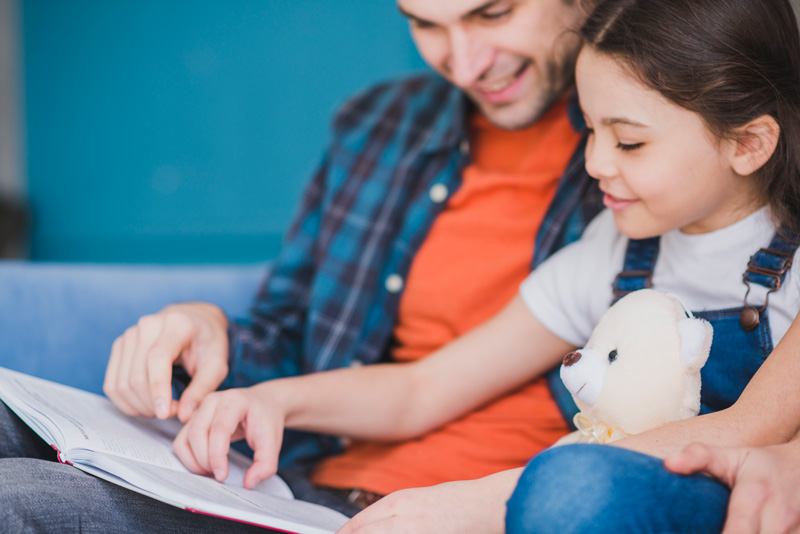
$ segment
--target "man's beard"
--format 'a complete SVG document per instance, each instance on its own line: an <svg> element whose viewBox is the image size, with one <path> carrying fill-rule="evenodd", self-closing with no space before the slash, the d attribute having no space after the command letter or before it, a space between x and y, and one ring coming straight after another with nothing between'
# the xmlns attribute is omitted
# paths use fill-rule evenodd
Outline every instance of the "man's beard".
<svg viewBox="0 0 800 534"><path fill-rule="evenodd" d="M578 50L570 48L558 59L550 58L542 71L544 78L544 82L539 89L539 93L536 99L532 99L527 103L525 108L518 110L518 114L513 117L498 117L502 111L503 105L494 106L480 102L476 102L477 106L489 122L500 129L509 130L518 130L526 128L534 124L546 114L554 104L562 98L568 90L574 87L575 72L575 65L577 60ZM519 101L504 105L509 107L519 105Z"/></svg>

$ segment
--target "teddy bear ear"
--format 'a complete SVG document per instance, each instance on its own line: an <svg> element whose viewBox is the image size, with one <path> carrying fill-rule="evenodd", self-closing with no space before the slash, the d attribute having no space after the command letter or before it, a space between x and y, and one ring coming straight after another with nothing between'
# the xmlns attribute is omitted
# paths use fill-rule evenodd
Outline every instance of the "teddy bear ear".
<svg viewBox="0 0 800 534"><path fill-rule="evenodd" d="M677 328L681 339L681 360L684 367L688 368L699 369L703 367L709 355L713 334L713 328L709 322L698 318L688 318L680 320L677 324Z"/></svg>

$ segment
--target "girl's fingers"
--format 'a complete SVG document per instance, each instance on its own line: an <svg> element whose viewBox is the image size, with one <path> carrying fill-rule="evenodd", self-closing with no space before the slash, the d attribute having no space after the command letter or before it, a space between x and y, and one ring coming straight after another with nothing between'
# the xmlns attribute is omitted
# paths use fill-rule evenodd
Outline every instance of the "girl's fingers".
<svg viewBox="0 0 800 534"><path fill-rule="evenodd" d="M226 394L220 394L224 397L217 405L213 418L210 422L208 436L208 467L218 481L224 481L228 475L228 455L230 448L230 443L240 437L237 431L243 423L246 424L246 404L239 399L237 393Z"/></svg>
<svg viewBox="0 0 800 534"><path fill-rule="evenodd" d="M266 424L260 421L248 421L246 438L249 444L254 451L254 462L246 474L244 484L246 488L251 489L259 483L276 474L278 466L278 459L282 440L283 424Z"/></svg>
<svg viewBox="0 0 800 534"><path fill-rule="evenodd" d="M210 475L213 472L209 461L208 451L211 425L216 411L216 403L214 397L209 397L198 409L190 420L184 427L186 434L186 441L192 455L201 469L202 474Z"/></svg>
<svg viewBox="0 0 800 534"><path fill-rule="evenodd" d="M251 489L277 472L278 458L282 440L283 422L269 416L275 415L266 408L255 404L254 398L243 390L230 390L209 395L202 403L179 433L173 444L175 453L188 469L199 474L212 475L219 481L224 481L229 475L228 456L231 442L245 437L254 452L254 462L245 474L244 483L245 488Z"/></svg>
<svg viewBox="0 0 800 534"><path fill-rule="evenodd" d="M191 472L204 475L208 474L197 461L193 453L187 437L187 428L185 425L178 434L173 442L173 449L176 455L179 459Z"/></svg>

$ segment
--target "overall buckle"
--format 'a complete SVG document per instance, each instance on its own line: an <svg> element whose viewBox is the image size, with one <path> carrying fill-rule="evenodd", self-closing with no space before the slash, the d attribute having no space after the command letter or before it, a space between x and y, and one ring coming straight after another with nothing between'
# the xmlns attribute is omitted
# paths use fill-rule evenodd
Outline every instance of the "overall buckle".
<svg viewBox="0 0 800 534"><path fill-rule="evenodd" d="M746 270L742 277L747 289L744 300L744 306L740 315L740 326L747 332L754 330L760 323L759 314L765 310L768 304L769 294L780 288L784 276L791 266L793 259L793 254L786 252L768 248L762 248L750 257ZM765 284L761 284L768 288L763 306L759 307L748 305L747 300L751 287L750 282L760 283L753 279L757 276L765 277L770 280Z"/></svg>

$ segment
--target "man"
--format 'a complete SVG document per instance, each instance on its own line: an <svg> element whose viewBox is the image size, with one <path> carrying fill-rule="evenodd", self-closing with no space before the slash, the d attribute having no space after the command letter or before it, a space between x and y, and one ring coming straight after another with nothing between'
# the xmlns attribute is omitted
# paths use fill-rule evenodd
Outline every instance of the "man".
<svg viewBox="0 0 800 534"><path fill-rule="evenodd" d="M421 358L489 318L508 302L529 270L559 247L577 238L601 205L599 193L584 171L580 127L569 121L580 116L572 100L573 70L579 44L574 32L586 14L574 0L398 0L422 57L444 78L426 75L379 86L347 103L334 121L334 140L305 195L283 249L262 288L249 324L230 323L218 307L202 303L179 304L142 319L114 342L106 376L104 391L127 414L188 419L205 395L219 387L245 386L273 378L346 366ZM351 443L342 455L318 461L341 448L334 439L296 433L285 436L281 471L298 497L326 504L352 515L381 496L399 489L480 477L518 466L568 430L545 381L539 380L417 441L395 444ZM131 529L212 529L211 524L90 477L68 474L47 463L38 476L64 477L95 497L70 512L99 525L106 521ZM181 365L191 378L179 401L172 400L172 365ZM93 513L99 506L121 507L120 515L104 519Z"/></svg>

